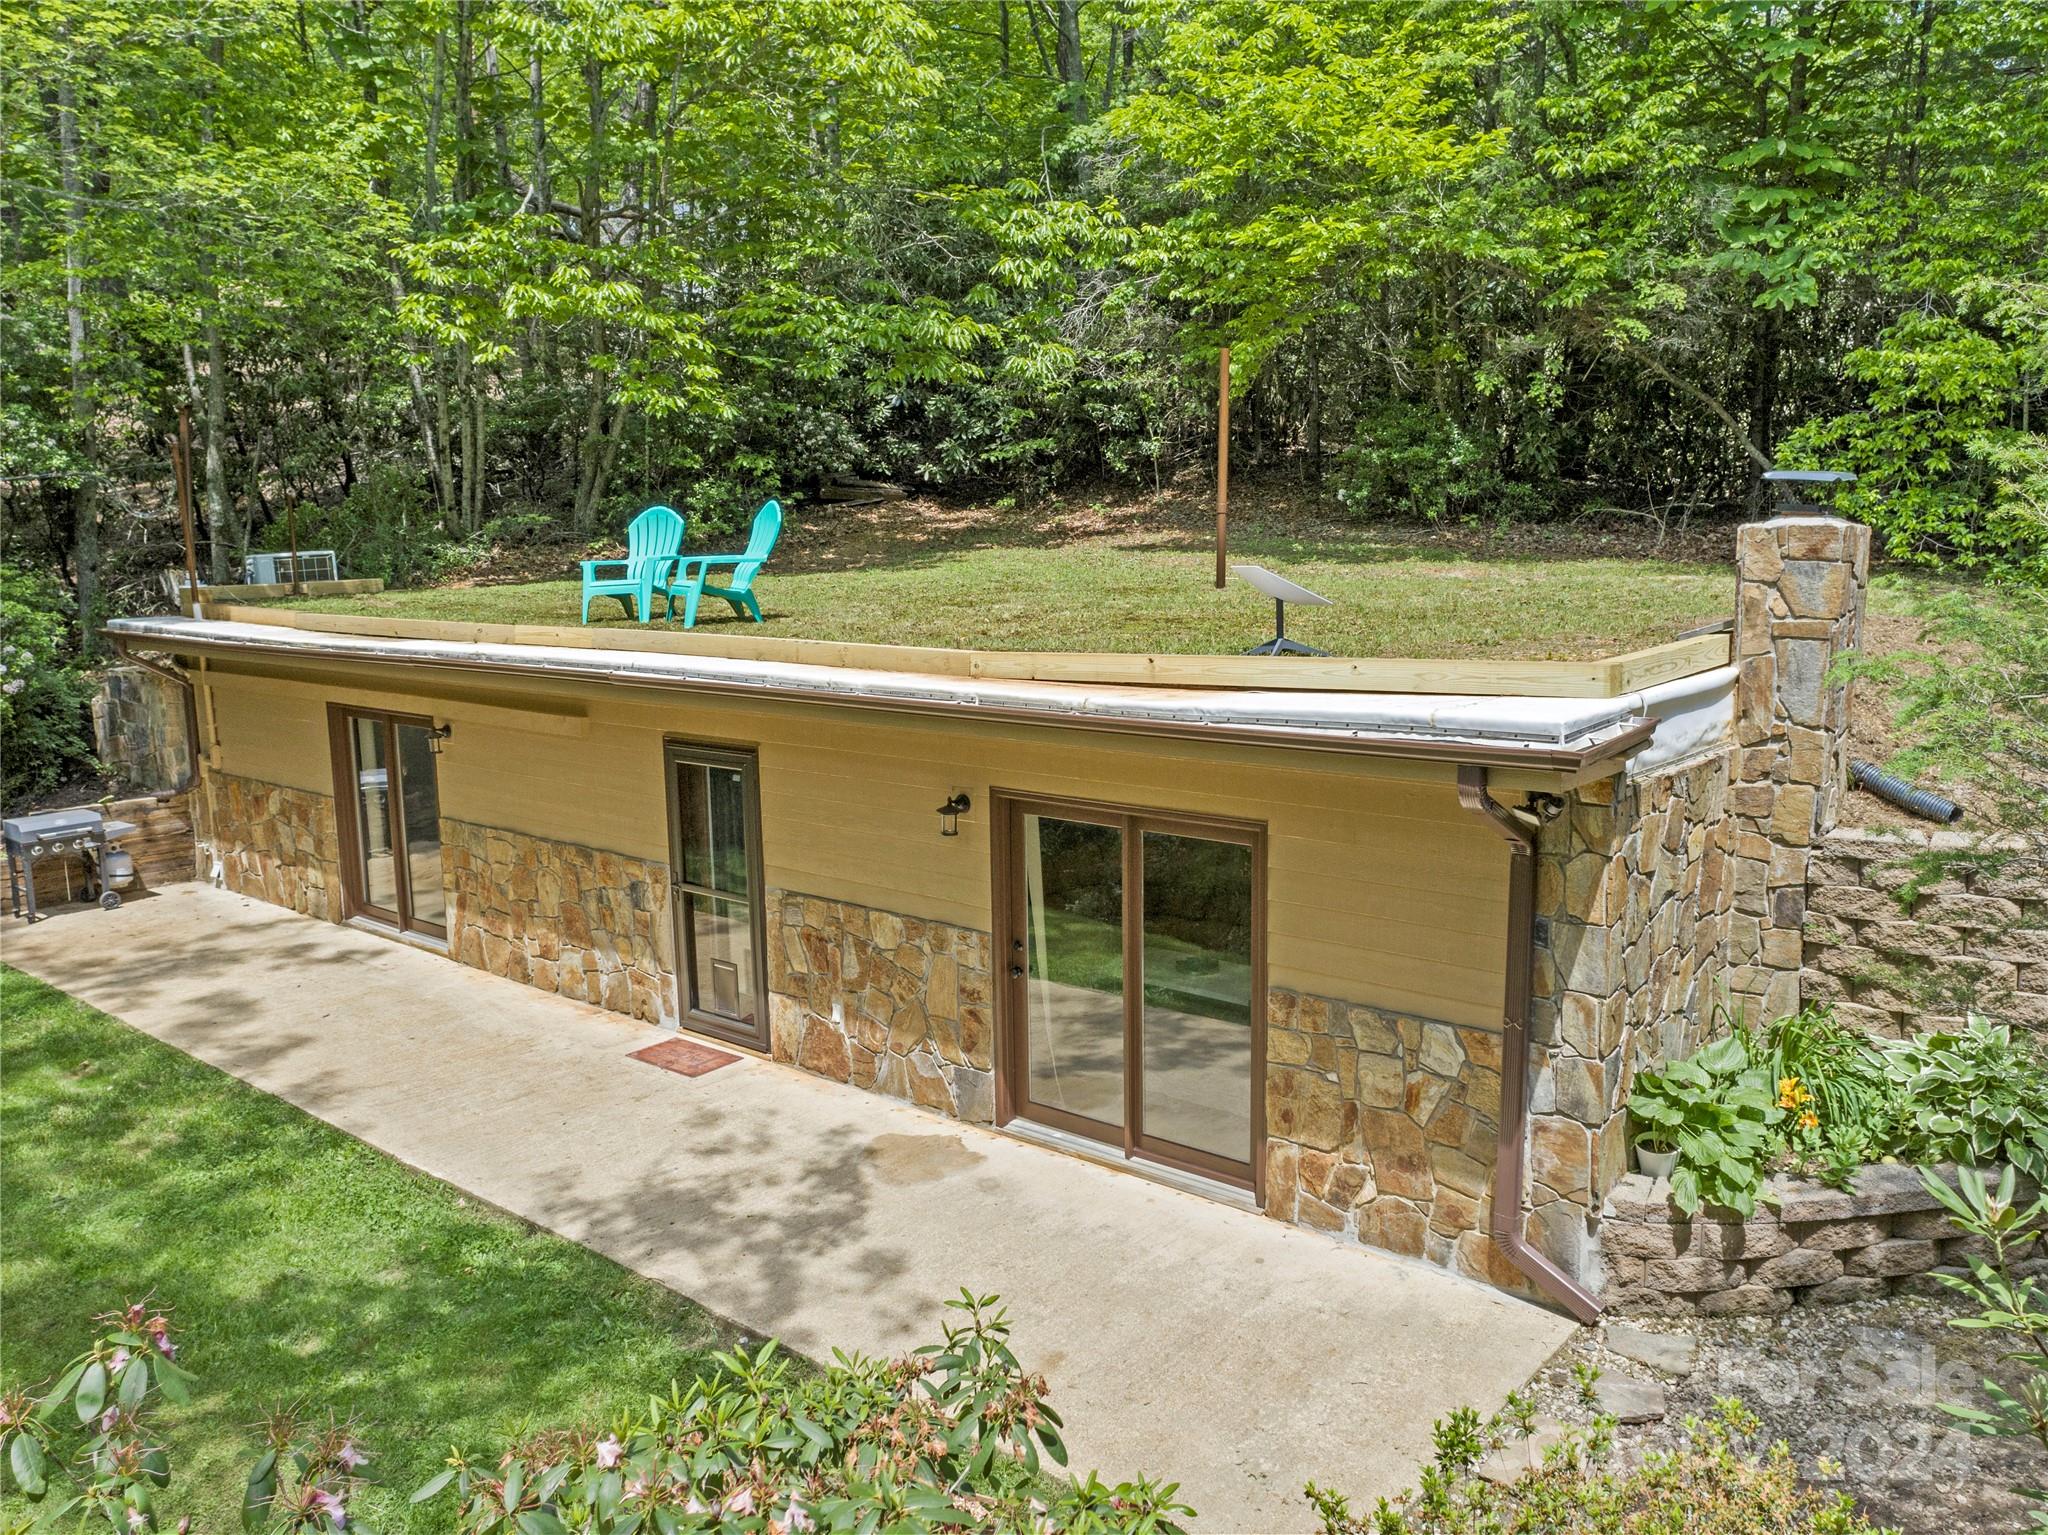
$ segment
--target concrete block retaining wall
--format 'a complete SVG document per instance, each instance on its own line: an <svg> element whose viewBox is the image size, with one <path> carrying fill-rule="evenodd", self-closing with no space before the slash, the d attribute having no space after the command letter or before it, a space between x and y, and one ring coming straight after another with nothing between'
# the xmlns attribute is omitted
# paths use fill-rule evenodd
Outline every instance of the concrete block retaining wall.
<svg viewBox="0 0 2048 1535"><path fill-rule="evenodd" d="M1840 829L1818 848L1810 877L1802 988L1807 1001L1829 1003L1840 1018L1882 1036L1899 1037L1933 1027L1954 1025L1975 1009L2048 1041L2048 864L2021 858L1992 874L1964 874L1929 886L1907 907L1896 896L1909 880L1907 861L1917 851L1965 846L1972 840L1955 832L1880 832Z"/></svg>
<svg viewBox="0 0 2048 1535"><path fill-rule="evenodd" d="M1811 1181L1777 1177L1768 1186L1779 1202L1745 1221L1731 1212L1708 1209L1690 1218L1669 1202L1669 1183L1633 1173L1618 1185L1609 1200L1602 1229L1606 1284L1602 1302L1614 1310L1645 1313L1769 1314L1800 1304L1826 1304L1941 1288L1935 1274L1962 1274L1971 1255L1990 1256L1978 1241L1959 1232L1912 1167L1885 1165L1863 1168L1851 1189L1839 1190ZM2026 1273L2048 1269L2048 1258L2023 1263ZM1953 1184L1953 1167L1939 1172Z"/></svg>

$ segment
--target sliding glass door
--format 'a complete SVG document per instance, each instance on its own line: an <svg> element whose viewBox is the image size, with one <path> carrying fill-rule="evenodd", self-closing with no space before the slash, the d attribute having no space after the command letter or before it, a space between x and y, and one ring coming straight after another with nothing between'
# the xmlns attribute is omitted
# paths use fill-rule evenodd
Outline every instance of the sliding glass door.
<svg viewBox="0 0 2048 1535"><path fill-rule="evenodd" d="M1144 1157L1253 1187L1262 1126L1263 1012L1263 833L1252 825L1004 796L998 894L1000 943L1003 947L1004 1116L1028 1119Z"/></svg>
<svg viewBox="0 0 2048 1535"><path fill-rule="evenodd" d="M439 940L446 939L445 896L442 867L438 786L433 744L437 738L431 719L333 706L329 712L348 912Z"/></svg>

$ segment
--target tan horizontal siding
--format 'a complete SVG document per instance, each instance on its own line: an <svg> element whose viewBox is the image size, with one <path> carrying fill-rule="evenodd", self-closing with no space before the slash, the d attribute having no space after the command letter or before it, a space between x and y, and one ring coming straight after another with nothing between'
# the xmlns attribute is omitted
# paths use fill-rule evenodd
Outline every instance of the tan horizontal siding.
<svg viewBox="0 0 2048 1535"><path fill-rule="evenodd" d="M430 714L454 726L438 767L445 816L665 862L669 851L661 750L667 736L760 749L765 871L772 885L973 927L990 926L990 791L995 788L1264 822L1268 829L1269 969L1274 984L1488 1028L1500 1021L1507 859L1499 838L1458 806L1449 769L1442 764L1340 758L965 721L907 718L825 706L536 687L529 702L545 716L443 689L430 674L378 692L250 670L210 672L226 771L331 793L325 706L331 700ZM957 838L940 838L936 806L956 788L975 799Z"/></svg>

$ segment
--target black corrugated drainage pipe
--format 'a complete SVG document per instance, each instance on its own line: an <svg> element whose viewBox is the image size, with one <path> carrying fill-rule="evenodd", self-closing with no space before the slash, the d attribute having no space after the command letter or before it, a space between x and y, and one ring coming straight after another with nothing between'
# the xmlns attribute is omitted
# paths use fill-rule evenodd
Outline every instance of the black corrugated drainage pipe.
<svg viewBox="0 0 2048 1535"><path fill-rule="evenodd" d="M1920 788L1861 759L1850 759L1850 780L1853 785L1872 793L1892 804L1922 818L1949 824L1959 821L1963 815L1962 807L1948 798Z"/></svg>
<svg viewBox="0 0 2048 1535"><path fill-rule="evenodd" d="M1602 1314L1598 1300L1527 1241L1523 1226L1528 1105L1528 1018L1532 991L1534 930L1534 862L1537 820L1502 808L1488 793L1486 767L1465 764L1458 769L1458 793L1464 807L1484 817L1510 845L1508 940L1502 1039L1501 1095L1489 1234L1518 1270L1581 1323L1592 1323Z"/></svg>

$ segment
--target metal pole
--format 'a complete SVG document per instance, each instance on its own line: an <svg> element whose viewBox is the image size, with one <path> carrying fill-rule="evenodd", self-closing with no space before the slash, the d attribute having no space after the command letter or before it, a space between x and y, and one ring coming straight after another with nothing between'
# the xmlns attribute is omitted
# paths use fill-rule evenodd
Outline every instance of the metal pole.
<svg viewBox="0 0 2048 1535"><path fill-rule="evenodd" d="M301 578L296 531L295 504L289 501L287 507L288 529L292 574L290 589L291 595L302 595L304 590Z"/></svg>
<svg viewBox="0 0 2048 1535"><path fill-rule="evenodd" d="M1229 448L1230 360L1229 346L1220 348L1219 382L1218 471L1216 513L1216 552L1215 585L1218 590L1225 588L1227 576L1227 536Z"/></svg>
<svg viewBox="0 0 2048 1535"><path fill-rule="evenodd" d="M185 612L197 615L199 595L196 555L196 540L192 498L191 472L190 407L182 404L179 409L178 436L174 454L174 469L179 500L186 569L188 579Z"/></svg>

